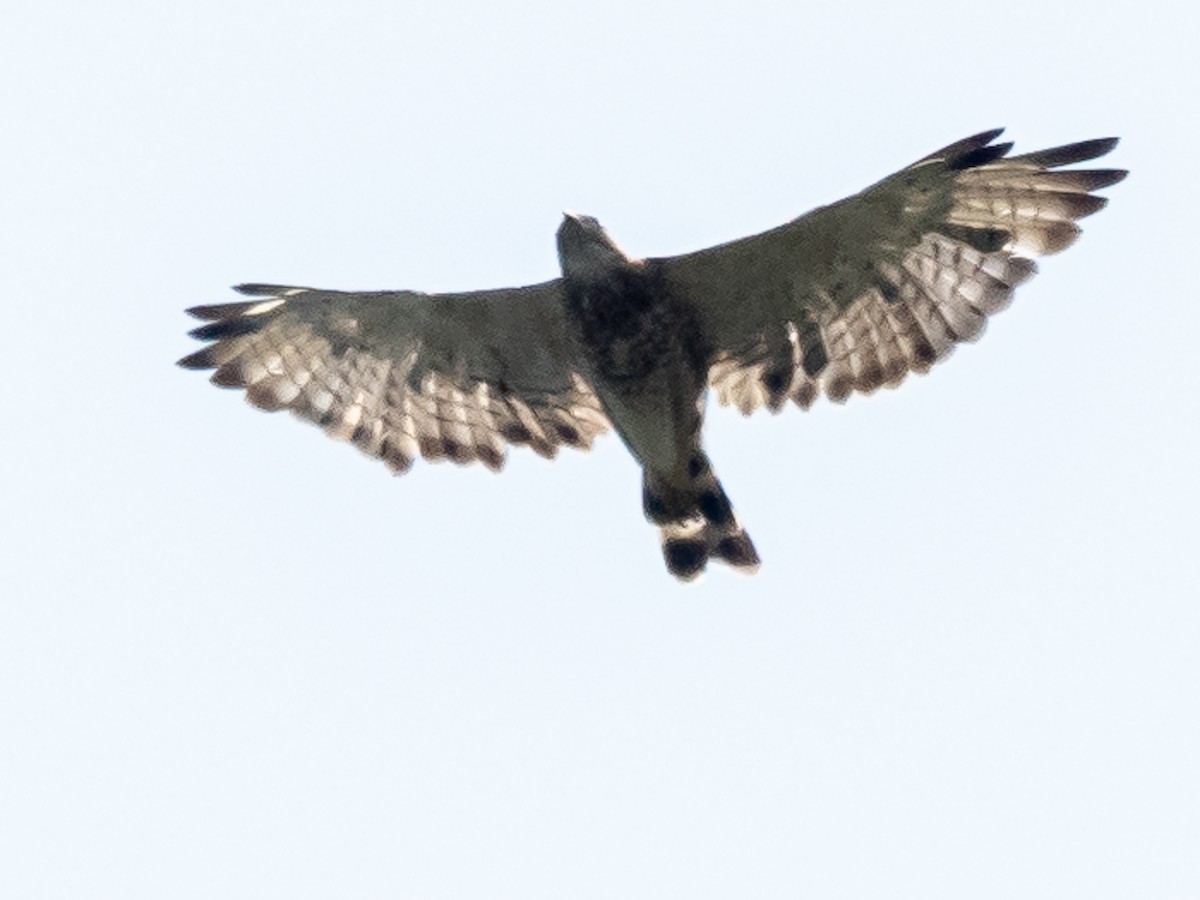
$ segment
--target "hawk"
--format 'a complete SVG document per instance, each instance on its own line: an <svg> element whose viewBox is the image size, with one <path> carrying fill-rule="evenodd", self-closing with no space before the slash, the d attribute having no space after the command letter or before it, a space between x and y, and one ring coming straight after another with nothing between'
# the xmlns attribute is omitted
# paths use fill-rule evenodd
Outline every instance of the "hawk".
<svg viewBox="0 0 1200 900"><path fill-rule="evenodd" d="M396 291L363 293L261 284L240 284L244 302L193 307L187 312L206 323L189 334L209 344L178 362L187 369L214 369L214 384L244 389L251 404L266 410L289 409L403 474L418 457L502 468L508 444L524 445L549 458L563 445L584 449L611 426L642 467L645 516L659 528L666 567L677 578L691 580L714 558L744 571L755 571L760 559L704 453L701 430L707 392L747 414L763 407L776 413L790 401L805 410L821 395L835 402L902 383L910 372L924 373L960 343L979 338L989 316L1008 305L1015 287L1035 273L1034 258L1067 248L1080 233L1076 220L1100 210L1107 200L1092 193L1123 180L1125 170L1062 168L1108 154L1118 140L1097 139L1015 156L997 128L948 145L848 199L823 207L763 233L680 256L642 259L626 255L593 217L567 213L556 235L562 277L531 286L447 294Z"/></svg>

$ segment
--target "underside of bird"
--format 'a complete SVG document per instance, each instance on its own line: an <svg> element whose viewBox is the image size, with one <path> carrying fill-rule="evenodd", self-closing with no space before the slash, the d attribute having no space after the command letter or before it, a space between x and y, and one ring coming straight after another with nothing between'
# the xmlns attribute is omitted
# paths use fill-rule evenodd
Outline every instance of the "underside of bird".
<svg viewBox="0 0 1200 900"><path fill-rule="evenodd" d="M637 296L591 313L606 324L593 346L570 309L568 277L517 288L434 295L410 291L350 292L262 284L240 286L248 301L190 308L205 324L190 333L208 345L179 361L184 368L212 369L215 385L244 390L251 403L266 410L288 409L402 474L419 457L502 468L508 445L526 446L549 458L563 445L583 449L611 426L628 436L605 396L685 382L748 414L765 407L775 413L791 402L805 410L821 397L840 403L927 371L961 343L978 340L990 316L1010 303L1015 288L1036 272L1035 258L1063 250L1079 236L1078 220L1101 209L1107 201L1093 192L1123 180L1124 170L1065 168L1110 153L1117 139L1097 139L1011 157L996 129L951 144L846 200L823 207L770 231L680 256L629 260L617 251L601 256L600 273L609 265L635 265ZM666 567L681 580L695 578L713 558L752 572L759 559L703 453L690 457L687 477L639 456L638 441L625 441L647 472L643 492L645 515L660 528ZM625 367L610 385L595 360L612 357ZM563 271L593 272L592 257L564 258ZM646 304L667 314L623 319ZM600 226L586 217L572 217L585 235ZM701 447L698 417L688 447ZM644 330L637 341L627 340L635 326ZM685 368L664 378L664 366Z"/></svg>

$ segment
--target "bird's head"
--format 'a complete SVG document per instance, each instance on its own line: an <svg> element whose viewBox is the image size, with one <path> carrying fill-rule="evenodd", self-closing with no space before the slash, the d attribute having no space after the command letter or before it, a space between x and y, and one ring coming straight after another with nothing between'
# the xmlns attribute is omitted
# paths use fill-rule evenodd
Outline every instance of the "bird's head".
<svg viewBox="0 0 1200 900"><path fill-rule="evenodd" d="M614 268L628 264L629 260L611 238L601 224L592 216L566 212L557 234L558 255L564 276L578 278L596 277L610 271Z"/></svg>

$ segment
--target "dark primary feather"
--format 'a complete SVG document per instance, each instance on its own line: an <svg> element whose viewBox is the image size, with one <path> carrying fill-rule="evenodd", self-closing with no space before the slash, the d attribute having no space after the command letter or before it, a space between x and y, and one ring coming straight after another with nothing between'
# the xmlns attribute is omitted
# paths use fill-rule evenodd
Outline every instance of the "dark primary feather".
<svg viewBox="0 0 1200 900"><path fill-rule="evenodd" d="M1018 158L1039 167L1048 169L1091 160L1106 155L1114 149L1119 142L1119 138L1109 137L1073 143L1030 153ZM1122 170L1116 180L1120 181L1128 173Z"/></svg>
<svg viewBox="0 0 1200 900"><path fill-rule="evenodd" d="M1002 128L990 129L954 142L922 158L914 166L918 165L922 162L935 159L954 159L975 151L990 144L1006 130Z"/></svg>
<svg viewBox="0 0 1200 900"><path fill-rule="evenodd" d="M216 341L254 333L262 327L263 322L249 317L244 318L233 317L216 321L207 325L195 328L188 332L189 336L195 339L206 341Z"/></svg>
<svg viewBox="0 0 1200 900"><path fill-rule="evenodd" d="M957 171L982 166L994 161L1006 155L1014 147L1011 142L982 147L947 159L947 168L953 171Z"/></svg>

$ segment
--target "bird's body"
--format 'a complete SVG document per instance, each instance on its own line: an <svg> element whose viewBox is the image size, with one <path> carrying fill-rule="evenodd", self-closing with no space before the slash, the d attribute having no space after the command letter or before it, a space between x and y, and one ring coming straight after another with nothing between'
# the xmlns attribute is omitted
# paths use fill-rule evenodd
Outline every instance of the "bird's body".
<svg viewBox="0 0 1200 900"><path fill-rule="evenodd" d="M698 330L686 307L664 289L650 266L621 257L578 274L564 263L564 293L566 316L590 382L620 436L645 467L667 475L682 468L692 450L699 422L699 402L704 386L704 353L700 350ZM597 223L568 216L559 230L560 256L588 252L588 242L603 243L608 237Z"/></svg>
<svg viewBox="0 0 1200 900"><path fill-rule="evenodd" d="M627 258L594 218L567 214L557 234L566 313L589 380L615 430L644 469L643 506L648 519L660 526L668 569L683 578L698 574L710 554L749 568L759 564L752 543L740 526L701 446L701 438L709 352L700 321L685 295L672 291L660 265Z"/></svg>
<svg viewBox="0 0 1200 900"><path fill-rule="evenodd" d="M214 383L245 388L250 401L266 409L289 408L403 472L417 456L502 466L506 443L527 445L549 457L560 444L584 448L611 424L644 470L643 503L646 516L659 527L668 570L689 580L713 557L750 571L759 560L702 448L702 423L707 390L747 414L764 406L776 412L789 400L806 409L821 394L835 401L900 383L910 372L924 372L960 342L977 339L989 315L1008 304L1015 286L1035 272L1032 257L1062 250L1079 234L1074 220L1099 210L1105 201L1090 192L1123 179L1120 170L1060 170L1110 152L1116 140L1090 141L1011 158L994 131L958 141L852 197L765 233L679 257L630 259L592 217L567 214L557 236L562 278L529 287L436 296L407 292L354 293L246 284L238 289L259 299L189 310L209 323L192 334L215 343L180 361L187 368L215 368Z"/></svg>

